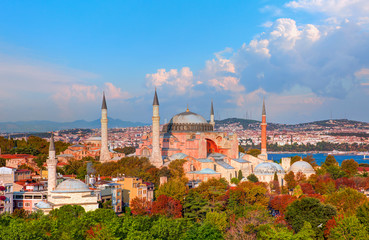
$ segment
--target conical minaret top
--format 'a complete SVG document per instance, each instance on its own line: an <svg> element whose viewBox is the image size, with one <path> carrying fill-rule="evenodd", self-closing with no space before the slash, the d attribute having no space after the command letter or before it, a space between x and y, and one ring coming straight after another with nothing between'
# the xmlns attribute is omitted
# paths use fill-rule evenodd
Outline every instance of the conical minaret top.
<svg viewBox="0 0 369 240"><path fill-rule="evenodd" d="M214 131L215 122L214 119L214 114L213 103L213 99L211 102L210 120L210 124L212 124L213 128Z"/></svg>
<svg viewBox="0 0 369 240"><path fill-rule="evenodd" d="M211 110L210 115L214 115L213 103L213 99L211 102Z"/></svg>
<svg viewBox="0 0 369 240"><path fill-rule="evenodd" d="M262 115L266 115L265 102L264 97L263 100L263 104L262 111Z"/></svg>
<svg viewBox="0 0 369 240"><path fill-rule="evenodd" d="M105 97L105 93L103 91L103 97L102 104L102 108L100 109L107 109L107 106Z"/></svg>
<svg viewBox="0 0 369 240"><path fill-rule="evenodd" d="M53 133L51 135L49 148L49 152L52 151L56 152L55 151L55 147Z"/></svg>
<svg viewBox="0 0 369 240"><path fill-rule="evenodd" d="M159 106L159 102L156 89L155 87L155 93L153 101L153 106Z"/></svg>

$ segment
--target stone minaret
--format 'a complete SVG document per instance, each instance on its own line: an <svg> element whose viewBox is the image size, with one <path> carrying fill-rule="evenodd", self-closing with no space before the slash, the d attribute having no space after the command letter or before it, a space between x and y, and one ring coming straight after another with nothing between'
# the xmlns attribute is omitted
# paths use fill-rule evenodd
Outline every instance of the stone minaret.
<svg viewBox="0 0 369 240"><path fill-rule="evenodd" d="M265 102L263 98L262 116L261 131L261 153L259 156L264 159L267 160L267 137L266 130L267 126L266 119L266 115Z"/></svg>
<svg viewBox="0 0 369 240"><path fill-rule="evenodd" d="M153 102L153 106L152 127L152 151L150 161L153 165L159 168L163 165L162 154L161 156L160 139L160 124L159 107L159 103L156 90L155 88L155 93Z"/></svg>
<svg viewBox="0 0 369 240"><path fill-rule="evenodd" d="M110 155L108 147L108 125L107 110L107 106L105 98L105 94L103 92L103 98L101 112L101 141L100 160L102 162L106 162L110 160Z"/></svg>
<svg viewBox="0 0 369 240"><path fill-rule="evenodd" d="M56 182L57 178L56 173L57 161L55 152L55 148L53 134L52 134L50 139L49 152L49 156L47 160L48 176L48 195L50 195L50 192L56 189Z"/></svg>
<svg viewBox="0 0 369 240"><path fill-rule="evenodd" d="M215 124L214 117L214 112L213 105L213 101L211 101L211 105L210 118L210 123L213 127L213 131L214 129Z"/></svg>

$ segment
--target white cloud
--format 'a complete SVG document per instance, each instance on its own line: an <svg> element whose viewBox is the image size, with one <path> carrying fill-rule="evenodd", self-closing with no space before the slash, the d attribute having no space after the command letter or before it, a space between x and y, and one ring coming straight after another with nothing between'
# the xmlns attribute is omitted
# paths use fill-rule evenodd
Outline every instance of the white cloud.
<svg viewBox="0 0 369 240"><path fill-rule="evenodd" d="M147 78L146 87L168 87L176 93L183 95L188 91L194 86L193 79L193 74L189 67L184 67L179 71L176 69L172 69L168 71L164 69L158 69L156 73L150 74L146 74L146 80Z"/></svg>
<svg viewBox="0 0 369 240"><path fill-rule="evenodd" d="M132 97L128 92L122 92L121 88L119 88L115 86L111 83L110 82L106 82L105 84L105 88L107 93L106 92L106 97L109 99L128 99Z"/></svg>

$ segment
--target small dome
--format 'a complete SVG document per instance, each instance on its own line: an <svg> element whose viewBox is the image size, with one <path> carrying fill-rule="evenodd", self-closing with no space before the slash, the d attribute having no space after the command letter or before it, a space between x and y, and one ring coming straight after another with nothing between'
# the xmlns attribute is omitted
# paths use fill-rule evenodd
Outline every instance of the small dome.
<svg viewBox="0 0 369 240"><path fill-rule="evenodd" d="M187 155L183 153L177 153L175 154L174 154L168 158L171 160L171 161L179 159L185 159L183 158L187 157Z"/></svg>
<svg viewBox="0 0 369 240"><path fill-rule="evenodd" d="M277 166L274 165L276 164L269 162L264 162L259 164L255 167L254 172L256 174L260 174L262 175L269 174L267 175L276 173L275 172L279 173L279 170Z"/></svg>
<svg viewBox="0 0 369 240"><path fill-rule="evenodd" d="M200 115L189 111L185 111L187 112L183 112L176 115L171 119L169 123L182 124L189 123L189 124L193 123L198 124L205 123L205 124L209 123Z"/></svg>
<svg viewBox="0 0 369 240"><path fill-rule="evenodd" d="M93 190L90 190L88 186L86 184L79 180L73 179L68 179L59 184L53 192L90 192Z"/></svg>
<svg viewBox="0 0 369 240"><path fill-rule="evenodd" d="M289 171L293 171L295 173L301 172L305 174L315 174L315 171L311 165L308 162L301 160L292 164L289 170Z"/></svg>
<svg viewBox="0 0 369 240"><path fill-rule="evenodd" d="M43 209L51 209L52 207L49 203L44 201L42 201L38 202L35 206L38 208Z"/></svg>

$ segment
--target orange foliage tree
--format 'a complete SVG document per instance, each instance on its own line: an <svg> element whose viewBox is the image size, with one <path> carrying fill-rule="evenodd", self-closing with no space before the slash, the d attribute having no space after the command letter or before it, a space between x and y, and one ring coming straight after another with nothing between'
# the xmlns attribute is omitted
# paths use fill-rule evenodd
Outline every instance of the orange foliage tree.
<svg viewBox="0 0 369 240"><path fill-rule="evenodd" d="M180 218L182 217L182 206L179 200L176 200L172 198L165 195L160 195L157 199L157 200L153 202L152 207L152 215L162 215L167 217Z"/></svg>
<svg viewBox="0 0 369 240"><path fill-rule="evenodd" d="M275 210L279 211L279 213L284 214L288 205L297 199L295 196L287 195L277 195L272 198L270 202L270 207L271 207Z"/></svg>
<svg viewBox="0 0 369 240"><path fill-rule="evenodd" d="M150 213L151 209L151 202L145 199L137 197L136 197L132 199L130 204L130 208L133 215L147 215Z"/></svg>

